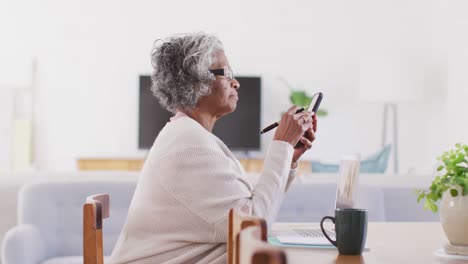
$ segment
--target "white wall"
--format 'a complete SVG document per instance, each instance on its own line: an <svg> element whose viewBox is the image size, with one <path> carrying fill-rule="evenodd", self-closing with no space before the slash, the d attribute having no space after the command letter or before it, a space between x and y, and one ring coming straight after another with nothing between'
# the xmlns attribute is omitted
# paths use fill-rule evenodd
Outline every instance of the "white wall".
<svg viewBox="0 0 468 264"><path fill-rule="evenodd" d="M403 104L399 107L400 167L403 172L411 168L426 170L432 167L435 155L456 140L467 140L467 134L448 133L449 124L459 131L467 131L468 124L450 119L460 108L446 105L451 100L460 100L453 88L447 89L447 43L439 40L449 13L457 9L449 7L441 1L414 0L410 1L381 1L381 6L369 0L355 1L340 0L326 1L233 1L222 3L218 1L101 1L13 0L0 3L0 53L21 52L38 58L38 91L36 113L36 159L38 169L63 170L74 170L77 157L144 156L144 152L137 150L138 114L138 74L148 74L151 70L149 56L153 41L173 33L203 30L218 35L223 42L233 67L238 74L261 75L263 79L263 126L279 118L280 113L289 106L287 89L277 81L277 76L282 76L299 87L312 92L320 90L325 93L324 106L331 115L320 120L319 130L314 148L306 158L337 162L342 153L359 152L365 156L380 149L382 105L359 101L357 79L359 58L373 40L393 41L403 49L420 52L427 57L432 72L426 90L429 95L421 102ZM442 109L433 99L439 95L444 99ZM452 65L463 79L460 62ZM262 145L266 147L273 134L263 137ZM5 166L7 162L4 153L0 158L0 166ZM454 47L466 53L466 45ZM450 41L456 42L455 36L463 30L459 28ZM6 104L0 104L0 112L6 111Z"/></svg>
<svg viewBox="0 0 468 264"><path fill-rule="evenodd" d="M452 1L448 8L448 12L450 12L450 16L448 20L448 29L447 33L449 42L448 54L449 62L449 96L447 106L449 113L448 120L450 120L447 129L450 138L457 142L466 142L468 137L468 61L468 35L466 34L468 27L468 17L463 10L467 10L468 6L468 2L464 1Z"/></svg>
<svg viewBox="0 0 468 264"><path fill-rule="evenodd" d="M0 89L0 147L0 168L7 169L5 168L10 168L12 162L11 158L12 154L11 148L12 132L11 127L13 122L12 117L12 98L11 90L7 89Z"/></svg>

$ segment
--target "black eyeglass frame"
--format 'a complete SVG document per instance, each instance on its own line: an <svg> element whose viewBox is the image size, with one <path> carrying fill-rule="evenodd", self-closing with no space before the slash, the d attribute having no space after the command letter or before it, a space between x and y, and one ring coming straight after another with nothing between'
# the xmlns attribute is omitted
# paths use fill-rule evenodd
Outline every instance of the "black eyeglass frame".
<svg viewBox="0 0 468 264"><path fill-rule="evenodd" d="M233 80L234 78L234 76L233 71L226 66L222 68L212 69L210 69L209 72L216 76L223 76L229 79L229 80Z"/></svg>

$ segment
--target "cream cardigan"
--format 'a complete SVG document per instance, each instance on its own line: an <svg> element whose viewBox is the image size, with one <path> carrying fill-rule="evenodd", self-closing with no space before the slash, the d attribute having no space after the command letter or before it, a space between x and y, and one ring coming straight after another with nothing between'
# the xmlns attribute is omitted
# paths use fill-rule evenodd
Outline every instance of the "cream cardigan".
<svg viewBox="0 0 468 264"><path fill-rule="evenodd" d="M241 165L224 143L194 120L188 117L182 117L169 123L162 129L148 155L130 206L125 224L112 254L110 263L227 263L226 246L229 209L234 207L251 214L265 218L269 224L273 221L279 209L286 187L293 180L294 172L289 172L294 147L284 141L272 141L264 161L264 167L257 184L253 187L253 180L246 175Z"/></svg>

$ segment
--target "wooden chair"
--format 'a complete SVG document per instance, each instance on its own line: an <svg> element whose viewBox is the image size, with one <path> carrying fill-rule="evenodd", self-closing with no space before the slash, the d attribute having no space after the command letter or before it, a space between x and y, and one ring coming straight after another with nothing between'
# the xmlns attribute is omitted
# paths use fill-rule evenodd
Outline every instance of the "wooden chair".
<svg viewBox="0 0 468 264"><path fill-rule="evenodd" d="M228 242L227 240L228 258L228 264L240 264L239 257L239 234L242 230L252 226L258 227L261 241L267 241L267 228L266 221L261 218L242 214L236 209L232 208L229 213ZM265 259L269 259L271 257L261 257L264 255L260 254L256 258L260 261ZM258 262L261 263L270 263L268 262Z"/></svg>
<svg viewBox="0 0 468 264"><path fill-rule="evenodd" d="M240 264L238 259L239 255L238 246L238 242L239 232L243 229L250 226L260 226L262 232L262 236L266 241L267 237L267 228L266 223L263 219L256 217L246 215L242 214L236 209L232 208L229 212L228 240L227 242L228 258L228 264Z"/></svg>
<svg viewBox="0 0 468 264"><path fill-rule="evenodd" d="M83 207L83 250L84 264L103 264L104 260L103 249L102 219L109 217L110 200L108 194L98 194L96 195L88 196Z"/></svg>
<svg viewBox="0 0 468 264"><path fill-rule="evenodd" d="M262 229L258 226L251 226L242 230L239 235L239 264L286 264L287 262L286 256L284 251L271 245L262 238Z"/></svg>

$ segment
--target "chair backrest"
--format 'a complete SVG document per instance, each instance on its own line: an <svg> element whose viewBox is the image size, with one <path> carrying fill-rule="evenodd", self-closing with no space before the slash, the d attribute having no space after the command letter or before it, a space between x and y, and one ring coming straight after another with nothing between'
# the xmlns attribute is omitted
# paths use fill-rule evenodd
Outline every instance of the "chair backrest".
<svg viewBox="0 0 468 264"><path fill-rule="evenodd" d="M102 220L109 217L110 205L109 194L96 194L98 195L87 196L86 202L83 206L83 250L84 264L103 264L104 260L103 247L102 224Z"/></svg>
<svg viewBox="0 0 468 264"><path fill-rule="evenodd" d="M262 237L262 232L260 226L251 226L244 229L240 232L239 241L239 253L240 251L239 262L241 264L287 264L287 259L284 251L267 243Z"/></svg>
<svg viewBox="0 0 468 264"><path fill-rule="evenodd" d="M267 238L267 228L265 220L260 218L246 215L242 214L236 209L232 208L229 213L228 239L227 243L228 255L228 264L239 264L239 249L238 251L239 235L240 231L248 227L253 226L258 226L261 231L261 237L265 242Z"/></svg>

